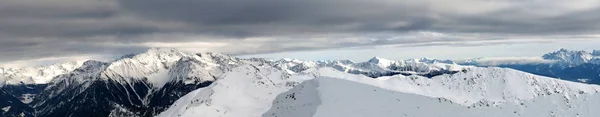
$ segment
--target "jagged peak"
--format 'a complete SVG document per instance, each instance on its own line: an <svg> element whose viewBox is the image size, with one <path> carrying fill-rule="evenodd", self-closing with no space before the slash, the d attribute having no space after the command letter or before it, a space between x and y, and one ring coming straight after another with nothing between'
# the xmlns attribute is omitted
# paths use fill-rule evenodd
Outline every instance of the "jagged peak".
<svg viewBox="0 0 600 117"><path fill-rule="evenodd" d="M583 50L579 50L575 51L576 50L570 50L563 48L562 48L557 51L552 52L542 55L545 57L543 58L550 57L548 58L564 55L568 55L585 54L592 54Z"/></svg>
<svg viewBox="0 0 600 117"><path fill-rule="evenodd" d="M106 65L107 63L105 62L93 60L89 60L84 62L83 63L80 68L91 67L101 65Z"/></svg>
<svg viewBox="0 0 600 117"><path fill-rule="evenodd" d="M106 76L129 82L133 79L146 79L157 87L162 87L167 82L174 80L182 80L186 83L193 83L197 81L209 81L214 80L212 75L217 75L226 70L235 66L242 62L240 59L219 53L206 52L202 53L191 53L185 52L172 48L152 48L147 51L136 55L130 58L126 58L112 62L109 65L104 72Z"/></svg>
<svg viewBox="0 0 600 117"><path fill-rule="evenodd" d="M301 63L306 62L298 59L287 58L283 58L278 60L276 61L279 62L286 62L297 63Z"/></svg>
<svg viewBox="0 0 600 117"><path fill-rule="evenodd" d="M563 48L560 49L559 50L552 52L546 54L554 54L552 53L557 54L563 53L570 54L585 53L590 53L583 50L571 50Z"/></svg>
<svg viewBox="0 0 600 117"><path fill-rule="evenodd" d="M177 55L185 55L190 53L183 52L175 48L151 48L143 52L135 54L127 54L122 56L115 60L116 61L123 59L131 59L136 57L145 56L160 56Z"/></svg>
<svg viewBox="0 0 600 117"><path fill-rule="evenodd" d="M197 81L203 82L208 81L213 81L215 80L213 76L211 75L217 75L220 73L213 71L215 70L219 70L214 68L220 65L213 63L209 63L201 61L192 57L182 57L173 68L174 69L169 69L169 73L168 73L172 79L170 79L171 81L175 80L184 82L187 84L193 83Z"/></svg>
<svg viewBox="0 0 600 117"><path fill-rule="evenodd" d="M115 60L118 60L123 59L130 58L128 59L132 58L138 54L127 54L122 56Z"/></svg>
<svg viewBox="0 0 600 117"><path fill-rule="evenodd" d="M148 49L145 53L180 53L183 52L175 48L152 48Z"/></svg>
<svg viewBox="0 0 600 117"><path fill-rule="evenodd" d="M351 60L332 60L334 61L329 61L327 62L336 63L346 64L350 64L357 63Z"/></svg>
<svg viewBox="0 0 600 117"><path fill-rule="evenodd" d="M366 62L377 63L390 61L392 60L390 60L376 56L373 57Z"/></svg>
<svg viewBox="0 0 600 117"><path fill-rule="evenodd" d="M556 60L560 62L569 64L570 65L577 65L585 63L588 63L593 57L592 53L585 51L581 50L577 51L568 50L563 48L557 51L549 53L543 55L542 58L548 60Z"/></svg>
<svg viewBox="0 0 600 117"><path fill-rule="evenodd" d="M428 57L423 57L419 59L424 60L438 60L433 58Z"/></svg>
<svg viewBox="0 0 600 117"><path fill-rule="evenodd" d="M569 52L570 50L563 48L562 48L557 51L558 52Z"/></svg>
<svg viewBox="0 0 600 117"><path fill-rule="evenodd" d="M191 55L191 53L184 52L179 50L175 48L151 48L146 51L142 53L137 54L129 58L147 57L153 57L162 58L172 56L176 57L187 56Z"/></svg>
<svg viewBox="0 0 600 117"><path fill-rule="evenodd" d="M204 52L203 53L199 53L195 54L201 57L204 57L204 55L209 55L210 57L225 58L231 58L233 57L227 54L222 53L208 52Z"/></svg>
<svg viewBox="0 0 600 117"><path fill-rule="evenodd" d="M178 50L174 48L150 48L145 52L133 55L127 55L119 59L112 62L111 61L111 66L117 66L121 64L126 63L137 62L147 64L161 64L164 66L169 66L178 60L182 57L186 56L190 56L193 54L183 52Z"/></svg>
<svg viewBox="0 0 600 117"><path fill-rule="evenodd" d="M600 50L593 50L592 55L595 56L600 56Z"/></svg>
<svg viewBox="0 0 600 117"><path fill-rule="evenodd" d="M444 63L445 64L457 64L454 61L450 60L443 60L426 57L422 57L424 58L419 59L419 62L424 62L430 64Z"/></svg>
<svg viewBox="0 0 600 117"><path fill-rule="evenodd" d="M371 63L379 65L386 67L391 65L397 62L390 60L376 56L374 57L367 61L369 63Z"/></svg>
<svg viewBox="0 0 600 117"><path fill-rule="evenodd" d="M293 61L297 59L287 58L283 58L278 61Z"/></svg>

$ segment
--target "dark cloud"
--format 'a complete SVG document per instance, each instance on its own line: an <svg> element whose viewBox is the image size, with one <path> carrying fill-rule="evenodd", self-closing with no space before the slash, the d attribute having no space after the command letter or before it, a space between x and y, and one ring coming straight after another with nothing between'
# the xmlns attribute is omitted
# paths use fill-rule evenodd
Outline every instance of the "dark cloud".
<svg viewBox="0 0 600 117"><path fill-rule="evenodd" d="M139 52L143 50L147 49L147 47L125 46L117 46L110 44L89 43L85 42L67 41L63 41L59 39L41 39L37 40L24 41L16 40L0 40L0 47L2 47L2 51L0 51L0 54L3 55L0 59L0 61L6 61L25 60L42 58L49 57L55 57L72 56L88 54L114 54L119 55Z"/></svg>
<svg viewBox="0 0 600 117"><path fill-rule="evenodd" d="M527 34L566 34L598 32L600 21L600 15L596 15L600 10L597 5L587 9L577 9L563 8L563 6L576 7L580 4L566 5L561 6L555 3L538 5L543 3L530 3L515 1L502 1L498 2L508 2L513 5L495 9L484 6L470 6L457 0L454 6L447 5L451 8L441 9L442 5L435 5L441 0L407 1L392 1L380 0L372 1L350 0L304 0L300 1L286 0L175 0L171 1L153 0L119 0L120 4L124 9L144 17L161 20L186 22L195 27L196 31L203 32L219 31L252 34L268 34L272 35L281 34L331 32L378 32L382 31L401 32L420 30L426 30L450 32ZM453 7L470 7L476 10L489 11L476 13L462 13L467 11L446 11ZM469 0L462 0L462 2L469 2ZM553 14L547 12L558 12Z"/></svg>
<svg viewBox="0 0 600 117"><path fill-rule="evenodd" d="M195 27L193 28L200 32L214 32L218 31L242 33L260 35L273 35L303 33L332 32L349 32L379 30L402 29L408 30L415 29L424 29L430 22L422 21L431 15L425 5L418 4L417 1L396 3L378 2L355 0L303 0L299 1L291 0L175 0L171 1L153 0L120 0L119 2L123 9L146 18L169 21L174 21L185 22ZM408 26L385 28L390 22L409 22Z"/></svg>
<svg viewBox="0 0 600 117"><path fill-rule="evenodd" d="M599 28L600 18L597 14L600 10L598 6L580 6L585 3L594 3L584 1L560 4L555 1L539 2L502 0L495 2L476 0L405 0L401 1L385 0L366 1L360 0L168 0L106 0L102 1L90 0L60 0L51 2L38 0L0 0L0 34L8 35L38 37L80 37L104 35L139 35L157 33L170 33L174 32L242 37L331 33L360 33L385 32L436 31L442 32L475 33L529 34L566 33L596 33ZM586 9L577 9L579 6Z"/></svg>
<svg viewBox="0 0 600 117"><path fill-rule="evenodd" d="M512 9L504 10L481 15L471 16L453 16L454 21L445 27L441 27L440 29L448 31L474 32L481 33L494 33L507 34L530 35L564 34L582 34L597 33L600 28L600 15L593 15L600 12L600 8L595 8L586 10L567 13L554 16L537 16L537 14L531 13L523 13L524 11Z"/></svg>
<svg viewBox="0 0 600 117"><path fill-rule="evenodd" d="M343 0L55 0L51 1L37 0L0 0L0 55L0 62L58 56L66 56L86 54L118 54L139 52L149 47L160 46L151 42L172 43L169 47L189 44L195 42L217 43L222 45L207 46L215 49L205 50L238 54L246 54L319 49L411 43L438 42L461 42L473 40L500 40L518 37L542 37L556 35L578 37L597 34L600 28L600 3L594 0L587 0L566 2L561 0L533 1L500 0L496 1L480 0Z"/></svg>

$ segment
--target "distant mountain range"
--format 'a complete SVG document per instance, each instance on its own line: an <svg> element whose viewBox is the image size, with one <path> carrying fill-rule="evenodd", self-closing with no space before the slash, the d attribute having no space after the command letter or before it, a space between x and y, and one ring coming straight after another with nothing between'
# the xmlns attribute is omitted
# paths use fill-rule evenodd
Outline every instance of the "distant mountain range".
<svg viewBox="0 0 600 117"><path fill-rule="evenodd" d="M527 72L535 74L540 75L578 82L594 84L600 84L600 50L595 50L592 52L580 51L576 51L561 49L560 50L553 52L545 54L542 57L543 60L551 61L552 62L534 63L521 62L519 63L507 63L494 65L484 64L481 62L482 58L475 59L463 62L459 62L459 64L466 65L473 65L483 67L497 67L510 68Z"/></svg>
<svg viewBox="0 0 600 117"><path fill-rule="evenodd" d="M466 66L452 61L427 58L403 60L391 60L375 57L365 62L355 62L347 60L303 61L294 59L268 60L257 58L243 59L217 53L189 53L167 48L154 48L142 53L124 56L116 60L107 62L95 61L76 62L31 68L0 68L0 99L1 116L74 117L89 116L108 117L139 116L143 117L158 116L172 117L177 116L229 116L233 117L246 116L296 116L300 117L313 116L483 116L487 113L499 113L503 116L530 116L539 113L561 116L592 116L600 114L586 110L598 108L600 86L565 81L505 68ZM563 71L588 73L580 70L597 68L593 62L597 61L599 51L590 52L561 50L544 56L545 59L559 62L527 65L544 68L538 71L559 68ZM478 65L476 60L464 64ZM515 66L529 68L520 64ZM548 109L547 104L554 105ZM590 79L588 83L596 80ZM434 112L426 110L439 110Z"/></svg>

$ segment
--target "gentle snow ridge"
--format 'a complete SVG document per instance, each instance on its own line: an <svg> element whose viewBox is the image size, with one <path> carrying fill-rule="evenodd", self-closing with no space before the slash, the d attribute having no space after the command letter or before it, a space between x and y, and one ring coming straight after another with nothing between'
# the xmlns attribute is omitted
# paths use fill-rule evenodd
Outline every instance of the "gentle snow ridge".
<svg viewBox="0 0 600 117"><path fill-rule="evenodd" d="M332 69L326 68L313 71L318 76L323 76L348 80L371 85L394 91L417 94L432 97L439 97L448 99L465 106L468 106L481 101L488 101L498 103L502 103L507 102L512 103L516 103L523 100L528 100L540 96L560 94L569 98L578 96L582 93L595 93L600 91L600 86L584 84L567 81L535 75L510 69L498 68L484 68L474 67L455 74L449 74L437 76L430 78L419 76L406 76L398 75L373 79L359 75L344 74Z"/></svg>
<svg viewBox="0 0 600 117"><path fill-rule="evenodd" d="M305 82L284 93L280 94L273 102L273 107L261 116L266 117L372 117L396 117L401 116L434 117L446 116L455 117L481 117L485 116L510 117L532 117L537 116L560 117L595 117L600 115L600 112L591 110L600 109L597 105L600 104L600 94L596 93L590 94L583 94L577 97L567 99L560 95L550 95L528 100L524 100L517 104L506 103L504 104L497 104L485 102L478 103L471 106L463 106L453 101L442 98L436 98L389 90L382 89L379 87L345 80L337 78L321 77Z"/></svg>

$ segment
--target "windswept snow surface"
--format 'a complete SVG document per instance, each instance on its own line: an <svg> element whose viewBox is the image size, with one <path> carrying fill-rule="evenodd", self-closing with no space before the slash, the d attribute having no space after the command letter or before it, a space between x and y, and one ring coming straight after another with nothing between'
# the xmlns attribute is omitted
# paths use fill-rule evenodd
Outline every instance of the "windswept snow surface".
<svg viewBox="0 0 600 117"><path fill-rule="evenodd" d="M551 95L528 100L524 100L517 104L491 104L483 102L475 104L471 106L464 106L450 100L443 98L436 98L383 89L375 86L344 80L337 78L320 77L303 83L293 89L279 95L273 103L273 107L261 116L266 117L305 117L309 116L318 117L396 117L400 116L421 117L537 117L541 116L554 117L593 117L598 116L600 112L592 110L600 109L597 105L600 104L600 95L596 93L592 94L583 94L575 98L567 99L560 95Z"/></svg>
<svg viewBox="0 0 600 117"><path fill-rule="evenodd" d="M290 75L286 71L282 71L266 66L244 66L233 70L210 86L195 91L186 95L159 116L166 117L178 116L187 117L202 115L209 116L232 117L242 116L255 117L261 116L276 117L299 117L314 116L318 117L347 116L351 117L378 116L462 116L470 117L491 116L596 116L600 114L590 110L597 109L600 103L599 86L583 84L549 78L509 69L468 67L458 73L441 75L429 78L416 75L408 76L397 75L374 78L342 72L334 68L322 68L310 69Z"/></svg>

